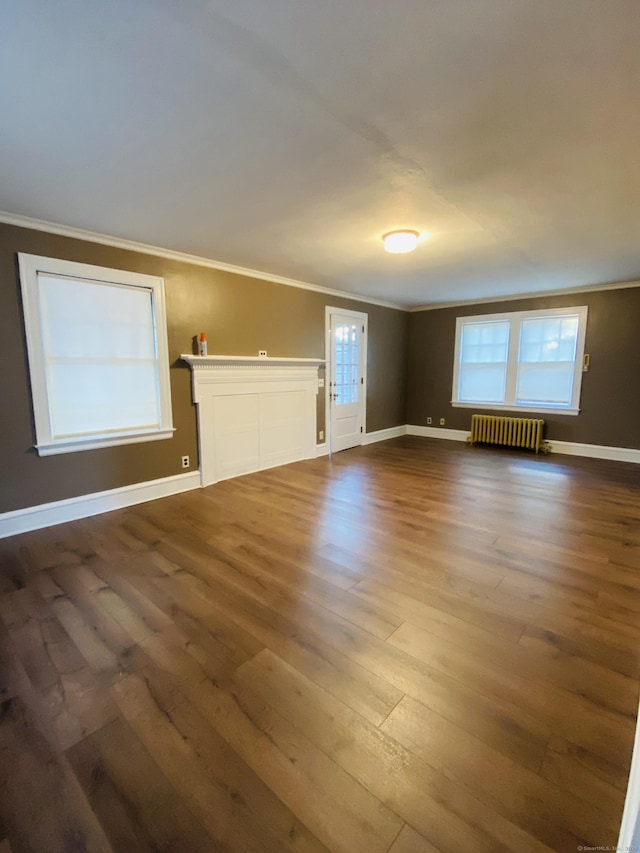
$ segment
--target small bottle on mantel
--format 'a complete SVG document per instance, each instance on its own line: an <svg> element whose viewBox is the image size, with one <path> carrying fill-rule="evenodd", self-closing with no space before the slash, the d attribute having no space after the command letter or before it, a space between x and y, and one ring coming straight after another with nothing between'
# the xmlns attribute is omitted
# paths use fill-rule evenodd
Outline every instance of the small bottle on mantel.
<svg viewBox="0 0 640 853"><path fill-rule="evenodd" d="M206 335L205 332L200 332L199 337L199 356L207 356L208 352Z"/></svg>

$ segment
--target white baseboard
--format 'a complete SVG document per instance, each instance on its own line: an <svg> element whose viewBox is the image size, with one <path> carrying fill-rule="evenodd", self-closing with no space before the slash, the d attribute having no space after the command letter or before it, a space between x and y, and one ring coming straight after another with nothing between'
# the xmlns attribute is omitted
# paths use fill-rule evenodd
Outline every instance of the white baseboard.
<svg viewBox="0 0 640 853"><path fill-rule="evenodd" d="M459 430L440 427L413 425L407 425L406 434L414 436L418 436L436 438L458 441L466 441L469 435L469 430Z"/></svg>
<svg viewBox="0 0 640 853"><path fill-rule="evenodd" d="M400 425L393 427L384 429L364 434L362 444L367 445L406 435L407 433L407 425Z"/></svg>
<svg viewBox="0 0 640 853"><path fill-rule="evenodd" d="M98 514L198 488L200 488L200 471L195 471L91 494L30 507L0 514L0 539L6 537Z"/></svg>
<svg viewBox="0 0 640 853"><path fill-rule="evenodd" d="M599 445L585 443L569 442L557 440L548 440L548 444L552 452L561 454L635 463L640 463L640 449ZM437 438L458 441L466 441L469 435L469 431L428 426L408 425L406 429L406 434L410 435Z"/></svg>
<svg viewBox="0 0 640 853"><path fill-rule="evenodd" d="M640 463L640 449L569 442L554 440L549 440L548 443L552 451L561 454L580 456L617 461Z"/></svg>
<svg viewBox="0 0 640 853"><path fill-rule="evenodd" d="M94 515L199 488L201 484L199 470L156 480L26 508L0 514L0 539L26 532ZM640 449L549 440L550 449L556 453L640 464ZM428 437L463 442L468 438L469 431L418 425L401 425L363 435L363 444L366 445L405 435ZM328 443L316 444L315 456L320 457L329 454Z"/></svg>
<svg viewBox="0 0 640 853"><path fill-rule="evenodd" d="M405 435L407 434L407 425L400 425L394 427L363 434L362 439L362 445L369 445L378 442ZM329 444L326 442L316 445L315 458L330 454Z"/></svg>

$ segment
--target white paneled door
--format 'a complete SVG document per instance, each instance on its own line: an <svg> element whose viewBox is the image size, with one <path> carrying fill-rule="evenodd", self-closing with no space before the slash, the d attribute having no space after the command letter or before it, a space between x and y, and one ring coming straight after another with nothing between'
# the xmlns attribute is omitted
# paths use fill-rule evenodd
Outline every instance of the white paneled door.
<svg viewBox="0 0 640 853"><path fill-rule="evenodd" d="M366 379L365 371L366 363L366 339L367 315L338 309L328 309L328 334L329 386L328 391L329 413L329 438L331 452L341 451L362 444L365 429Z"/></svg>

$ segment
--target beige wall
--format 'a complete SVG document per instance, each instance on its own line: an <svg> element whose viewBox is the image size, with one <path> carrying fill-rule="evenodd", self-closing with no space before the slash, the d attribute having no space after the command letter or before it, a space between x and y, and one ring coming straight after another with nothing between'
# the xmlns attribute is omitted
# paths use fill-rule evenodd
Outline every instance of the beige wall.
<svg viewBox="0 0 640 853"><path fill-rule="evenodd" d="M446 428L469 429L472 410L451 406L456 317L512 311L585 305L589 307L585 351L591 355L590 371L583 375L580 413L576 416L544 414L547 439L633 448L640 448L640 287L469 305L412 313L410 317L407 402L407 423L424 426L429 415L437 427L440 417L446 418Z"/></svg>
<svg viewBox="0 0 640 853"><path fill-rule="evenodd" d="M207 331L210 353L256 356L259 349L266 349L271 356L324 357L325 305L335 305L369 314L367 428L370 432L405 423L406 346L409 317L400 311L174 261L13 226L0 224L0 347L3 369L0 373L0 396L2 411L0 426L0 512L12 510L181 473L180 456L189 454L194 464L197 457L196 415L191 399L190 370L179 358L180 353L192 351L192 337L201 330ZM34 435L17 266L18 251L162 276L165 280L174 424L176 432L172 439L40 458L33 448ZM319 393L318 429L324 429L324 394Z"/></svg>
<svg viewBox="0 0 640 853"><path fill-rule="evenodd" d="M583 304L589 305L586 348L591 357L591 370L583 376L581 411L578 416L546 415L548 439L640 448L640 287L445 308L410 314L365 303L41 232L0 224L0 350L3 368L0 374L0 513L181 473L180 456L189 455L194 465L197 458L197 436L189 367L179 360L180 352L191 351L193 336L203 329L208 333L210 353L252 355L262 349L279 356L324 357L324 325L326 304L364 312L369 316L367 430L371 432L406 423L424 425L429 415L435 424L444 416L447 428L468 429L471 411L450 406L456 316ZM22 317L16 253L25 252L163 276L166 289L173 411L176 431L174 439L40 458L36 453ZM324 394L318 394L318 430L324 429Z"/></svg>

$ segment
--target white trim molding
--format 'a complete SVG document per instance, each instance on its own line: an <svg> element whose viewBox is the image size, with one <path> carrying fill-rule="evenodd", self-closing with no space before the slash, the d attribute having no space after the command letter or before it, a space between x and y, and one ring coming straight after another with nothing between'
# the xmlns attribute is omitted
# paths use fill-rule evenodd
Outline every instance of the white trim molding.
<svg viewBox="0 0 640 853"><path fill-rule="evenodd" d="M330 295L410 313L434 310L453 307L515 301L519 300L640 287L640 280L599 284L589 284L571 288L526 292L446 302L436 302L411 306L343 290L326 287L312 283L207 258L76 227L25 216L7 211L0 211L0 223L90 242L230 273Z"/></svg>
<svg viewBox="0 0 640 853"><path fill-rule="evenodd" d="M465 442L469 436L469 430L461 430L430 426L412 425L407 425L407 435L434 438Z"/></svg>
<svg viewBox="0 0 640 853"><path fill-rule="evenodd" d="M200 471L191 472L81 496L24 508L0 514L0 539L15 535L103 513L199 488L201 484ZM549 445L555 453L640 464L640 449L576 443L550 440ZM366 434L364 444L370 444L407 435L465 442L469 434L469 430L461 430L419 425L401 425ZM329 454L327 442L315 445L313 457L318 458ZM640 777L640 756L637 758L636 776Z"/></svg>
<svg viewBox="0 0 640 853"><path fill-rule="evenodd" d="M576 306L457 317L456 323L451 405L456 407L481 408L506 412L516 411L578 415L583 372L583 364L588 311L588 305ZM525 360L522 345L525 323L547 320L577 320L573 357L556 362L533 362ZM556 369L564 364L565 368L571 365L571 383L567 399L554 405L551 401L531 401L519 398L519 385L522 374L529 367ZM466 332L475 326L483 326L482 333L490 328L502 327L503 341L497 346L504 347L504 360L484 362L464 361ZM503 367L505 372L502 399L480 400L462 396L463 377L469 370L472 377L479 368L482 372L488 367ZM471 341L471 349L477 351L477 343Z"/></svg>
<svg viewBox="0 0 640 853"><path fill-rule="evenodd" d="M38 442L35 446L39 456L57 455L63 453L97 449L135 443L145 443L150 441L163 440L172 438L176 430L172 426L170 429L151 432L141 431L140 433L132 432L125 436L118 434L118 438L111 438L107 435L102 438L94 438L71 440L64 440L48 444Z"/></svg>
<svg viewBox="0 0 640 853"><path fill-rule="evenodd" d="M173 438L173 427L164 281L161 277L23 253L18 254L32 399L38 454L42 456L155 440ZM113 388L101 395L103 371L111 378L121 364L154 368L143 389L151 404L141 422L139 413L132 415L129 423L120 423L113 414L122 400ZM98 413L96 427L92 428L85 411L80 417L66 398L72 390L70 379L62 380L55 371L65 365L77 374L78 368L92 370L92 381L97 390L89 402L80 394L89 413ZM122 330L115 320L128 309L128 301L134 294L144 329L137 323ZM65 328L60 316L61 308L77 297L83 308L74 319L75 326ZM97 319L111 332L107 346L103 340L96 350L89 337ZM71 348L67 351L58 338L73 328ZM108 317L104 315L105 293L110 307ZM134 338L144 335L144 345L140 346ZM72 397L78 397L75 378Z"/></svg>
<svg viewBox="0 0 640 853"><path fill-rule="evenodd" d="M400 304L346 291L326 287L266 272L243 267L212 259L181 252L70 226L32 218L0 210L0 223L1 223L99 244L161 258L258 279L288 286L322 293L355 301L367 303L406 312L407 307Z"/></svg>
<svg viewBox="0 0 640 853"><path fill-rule="evenodd" d="M561 441L550 439L547 442L552 452L561 454L586 457L616 461L635 463L640 463L640 449L600 445Z"/></svg>
<svg viewBox="0 0 640 853"><path fill-rule="evenodd" d="M0 539L19 534L91 516L195 489L200 487L200 472L195 471L113 489L25 508L0 514Z"/></svg>
<svg viewBox="0 0 640 853"><path fill-rule="evenodd" d="M508 417L511 412L524 413L528 413L532 415L543 414L566 415L575 416L579 415L581 410L578 408L573 409L546 407L537 407L499 404L479 403L475 402L471 403L462 402L458 402L451 400L450 405L455 408L463 408L476 410L502 412L504 416Z"/></svg>
<svg viewBox="0 0 640 853"><path fill-rule="evenodd" d="M410 307L406 309L409 313L415 313L457 307L480 305L507 302L512 302L520 300L543 299L547 297L562 297L577 294L589 294L601 291L628 289L640 287L640 280L632 280L630 281L584 285L570 288L539 291L530 291L508 295L494 296L465 300L431 303Z"/></svg>
<svg viewBox="0 0 640 853"><path fill-rule="evenodd" d="M545 442L552 452L559 454L585 457L640 464L640 449L600 445L563 441L550 439ZM428 426L414 425L407 425L406 430L408 435L427 437L464 442L470 436L470 430L462 430Z"/></svg>
<svg viewBox="0 0 640 853"><path fill-rule="evenodd" d="M215 368L249 366L258 368L276 366L320 366L324 364L326 360L319 358L301 358L285 357L214 355L200 356L185 354L181 354L180 358L185 361L193 368Z"/></svg>
<svg viewBox="0 0 640 853"><path fill-rule="evenodd" d="M362 444L367 445L406 435L408 428L406 424L380 430L379 430L364 434Z"/></svg>

